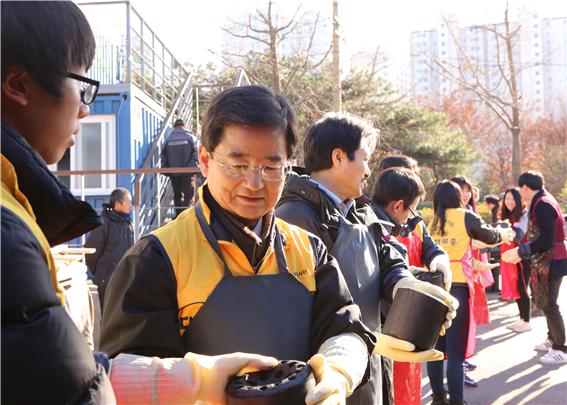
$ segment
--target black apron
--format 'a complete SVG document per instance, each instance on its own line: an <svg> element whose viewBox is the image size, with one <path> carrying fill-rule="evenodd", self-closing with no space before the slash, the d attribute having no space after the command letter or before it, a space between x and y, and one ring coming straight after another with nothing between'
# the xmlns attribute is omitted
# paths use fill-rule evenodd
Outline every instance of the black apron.
<svg viewBox="0 0 567 405"><path fill-rule="evenodd" d="M373 331L380 331L380 278L379 257L375 241L366 225L352 223L343 217L341 217L336 239L330 253L337 260L355 303L360 307L363 323ZM370 378L366 384L359 386L347 400L347 404L352 405L382 404L382 390L381 365L380 356L372 355L369 360Z"/></svg>
<svg viewBox="0 0 567 405"><path fill-rule="evenodd" d="M312 319L313 294L290 273L284 254L281 236L277 228L274 246L278 267L278 274L268 275L234 276L228 267L220 249L218 242L204 216L201 204L197 202L195 209L200 226L207 240L224 264L224 275L204 304L189 324L182 340L188 351L208 355L216 355L240 351L272 356L282 360L294 360L307 361L310 356L310 339Z"/></svg>

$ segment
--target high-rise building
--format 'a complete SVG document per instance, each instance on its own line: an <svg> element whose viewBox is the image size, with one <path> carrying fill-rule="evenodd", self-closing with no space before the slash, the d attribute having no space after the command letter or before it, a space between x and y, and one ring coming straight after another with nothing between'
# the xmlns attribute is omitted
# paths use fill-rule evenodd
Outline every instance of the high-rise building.
<svg viewBox="0 0 567 405"><path fill-rule="evenodd" d="M508 52L502 37L506 35L504 23L459 27L455 21L444 21L440 26L428 30L412 32L410 39L410 92L413 97L427 98L434 103L462 88L485 88L492 94L506 99L510 97L510 74ZM512 46L512 56L517 75L516 85L524 109L531 112L535 117L541 116L556 117L567 115L567 18L540 19L535 14L518 22L510 22L509 27L510 32L518 31ZM461 79L465 84L459 84L450 77Z"/></svg>

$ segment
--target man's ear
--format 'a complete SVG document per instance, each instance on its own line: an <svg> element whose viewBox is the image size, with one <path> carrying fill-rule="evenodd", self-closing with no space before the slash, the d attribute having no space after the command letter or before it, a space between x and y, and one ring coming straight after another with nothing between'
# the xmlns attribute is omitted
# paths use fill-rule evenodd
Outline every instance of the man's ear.
<svg viewBox="0 0 567 405"><path fill-rule="evenodd" d="M31 84L30 81L33 80L29 74L24 70L20 68L12 66L9 66L4 73L1 87L2 89L2 102L9 101L19 106L23 107L27 105L29 101Z"/></svg>
<svg viewBox="0 0 567 405"><path fill-rule="evenodd" d="M199 167L203 176L207 177L209 168L209 164L211 159L209 152L201 145L199 145L198 154Z"/></svg>
<svg viewBox="0 0 567 405"><path fill-rule="evenodd" d="M339 148L335 148L331 153L332 162L334 167L336 166L340 166L346 157L346 155L343 150Z"/></svg>
<svg viewBox="0 0 567 405"><path fill-rule="evenodd" d="M393 202L393 206L396 211L403 211L405 207L404 206L404 200L398 200Z"/></svg>

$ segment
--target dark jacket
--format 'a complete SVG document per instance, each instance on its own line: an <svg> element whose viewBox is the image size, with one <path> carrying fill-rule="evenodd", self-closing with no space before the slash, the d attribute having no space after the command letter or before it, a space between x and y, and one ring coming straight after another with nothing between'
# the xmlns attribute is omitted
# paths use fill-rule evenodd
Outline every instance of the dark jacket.
<svg viewBox="0 0 567 405"><path fill-rule="evenodd" d="M196 137L182 127L178 127L173 129L165 142L161 155L162 163L162 167L168 168L183 167L198 167L198 149ZM167 174L167 176L174 177L186 176L192 174L176 173L171 174Z"/></svg>
<svg viewBox="0 0 567 405"><path fill-rule="evenodd" d="M423 227L422 242L422 257L423 263L429 266L435 256L447 254L431 237L425 226ZM372 207L377 216L380 220L385 221L384 225L387 231L391 234L394 227L395 226L391 219L384 209L373 203ZM403 246L403 251L398 250L407 258L407 250L403 244L395 244L396 247Z"/></svg>
<svg viewBox="0 0 567 405"><path fill-rule="evenodd" d="M95 253L86 255L86 263L89 269L93 273L95 284L104 290L104 288L116 266L124 254L133 244L133 230L129 215L125 215L115 211L109 206L105 204L102 214L103 225L95 229L90 233L84 247L97 249ZM101 298L105 295L103 291Z"/></svg>
<svg viewBox="0 0 567 405"><path fill-rule="evenodd" d="M91 351L59 300L52 283L52 274L37 235L24 222L23 217L2 205L1 256L2 329L1 333L2 403L8 404L69 403L83 403L96 404L109 402L113 396L109 380L102 366L96 364ZM73 198L69 191L52 175L42 159L11 127L2 122L2 153L14 167L19 186L30 202L42 231L51 243L62 242L78 236L83 232L92 229L100 220L95 211L87 204ZM4 186L4 176L9 174L2 172Z"/></svg>
<svg viewBox="0 0 567 405"><path fill-rule="evenodd" d="M320 237L329 251L332 247L335 240L341 214L331 198L313 182L310 181L308 176L301 176L291 173L286 180L283 193L277 205L276 214L279 218L309 231ZM404 260L393 245L382 238L387 233L381 225L369 206L359 206L355 205L348 213L347 219L354 222L370 226L377 242L379 257L382 300L391 301L393 288L400 279L410 275Z"/></svg>
<svg viewBox="0 0 567 405"><path fill-rule="evenodd" d="M561 277L567 275L567 260L565 252L565 226L561 211L554 197L552 196L544 189L535 194L531 201L528 214L530 222L537 228L538 233L537 237L524 244L520 245L518 253L523 259L527 259L534 254L548 251L552 253L552 259L550 265L550 278Z"/></svg>
<svg viewBox="0 0 567 405"><path fill-rule="evenodd" d="M277 205L276 215L290 223L297 225L313 233L322 239L328 250L332 249L337 236L340 219L343 215L330 197L305 175L299 176L293 172L288 175L281 198ZM387 231L379 221L369 205L365 204L358 205L356 201L347 214L346 219L353 223L366 225L373 236L377 246L379 266L379 278L380 310L390 305L392 301L393 288L402 277L412 276L407 269L406 261L393 244L384 240ZM391 367L385 358L381 358L381 369L377 374L370 377L378 387L382 386L381 402L390 404L394 403L392 384ZM347 403L360 403L360 401L379 400L370 388L361 384Z"/></svg>

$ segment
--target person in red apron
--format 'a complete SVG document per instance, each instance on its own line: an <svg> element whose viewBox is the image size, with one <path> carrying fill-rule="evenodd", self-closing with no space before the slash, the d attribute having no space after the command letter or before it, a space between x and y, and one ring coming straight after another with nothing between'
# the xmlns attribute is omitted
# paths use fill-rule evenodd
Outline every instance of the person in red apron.
<svg viewBox="0 0 567 405"><path fill-rule="evenodd" d="M564 217L557 201L544 187L544 179L541 173L534 171L528 171L520 175L518 182L522 199L525 203L529 203L528 220L528 242L506 252L502 258L505 262L518 263L523 259L529 260L532 273L532 280L531 287L535 305L542 309L546 318L548 329L548 335L546 341L536 346L534 350L546 352L539 360L544 364L567 364L567 346L564 321L557 302L562 279L567 273L567 242Z"/></svg>
<svg viewBox="0 0 567 405"><path fill-rule="evenodd" d="M397 156L392 158L387 157L380 164L379 169L383 169L375 184L372 196L374 211L379 219L393 225L385 227L389 232L388 238L392 238L401 243L405 248L399 250L410 266L421 267L428 265L431 271L438 271L443 272L446 289L450 289L451 280L450 265L448 255L430 237L421 218L414 213L421 195L425 192L421 181L415 172L410 171L410 167L388 166L389 162L402 163L406 162ZM393 379L394 399L395 403L411 404L418 405L421 401L421 364L395 361L393 365ZM383 307L382 313L387 317L387 309Z"/></svg>
<svg viewBox="0 0 567 405"><path fill-rule="evenodd" d="M523 260L517 264L513 263L508 263L502 260L500 264L502 281L502 288L501 295L502 299L506 300L515 299L518 306L520 316L519 320L507 326L507 328L519 333L528 331L532 329L530 324L531 308L531 302L528 289L530 282L530 268L528 260ZM500 253L501 257L507 251L516 248L519 244L527 242L527 226L528 219L527 212L521 198L520 191L516 188L510 188L505 191L500 219L509 222L516 233L516 237L514 241L510 243L500 245Z"/></svg>
<svg viewBox="0 0 567 405"><path fill-rule="evenodd" d="M199 156L200 169L208 180L199 190L199 202L163 227L142 238L122 259L109 283L102 324L101 346L113 356L123 352L163 357L183 355L187 352L213 356L242 351L276 357L281 360L313 361L317 384L306 396L307 404L316 404L326 399L334 403L343 402L367 376L366 369L376 340L362 322L359 307L354 303L337 262L330 257L320 239L297 227L286 223L274 214L274 207L280 196L298 138L295 129L295 115L286 98L262 86L242 86L224 90L211 101L204 119Z"/></svg>
<svg viewBox="0 0 567 405"><path fill-rule="evenodd" d="M444 375L442 362L431 362L426 365L433 393L433 404L463 404L464 373L463 362L474 353L475 345L475 326L472 303L474 296L474 283L472 265L471 240L476 239L488 244L494 244L503 241L512 241L515 235L511 229L490 227L477 215L463 207L462 193L459 185L451 181L445 180L436 185L433 197L434 213L434 218L428 229L432 237L447 253L451 259L452 282L450 293L460 301L460 308L452 326L445 335L438 340L437 348L446 352L447 362L448 397L443 383Z"/></svg>

